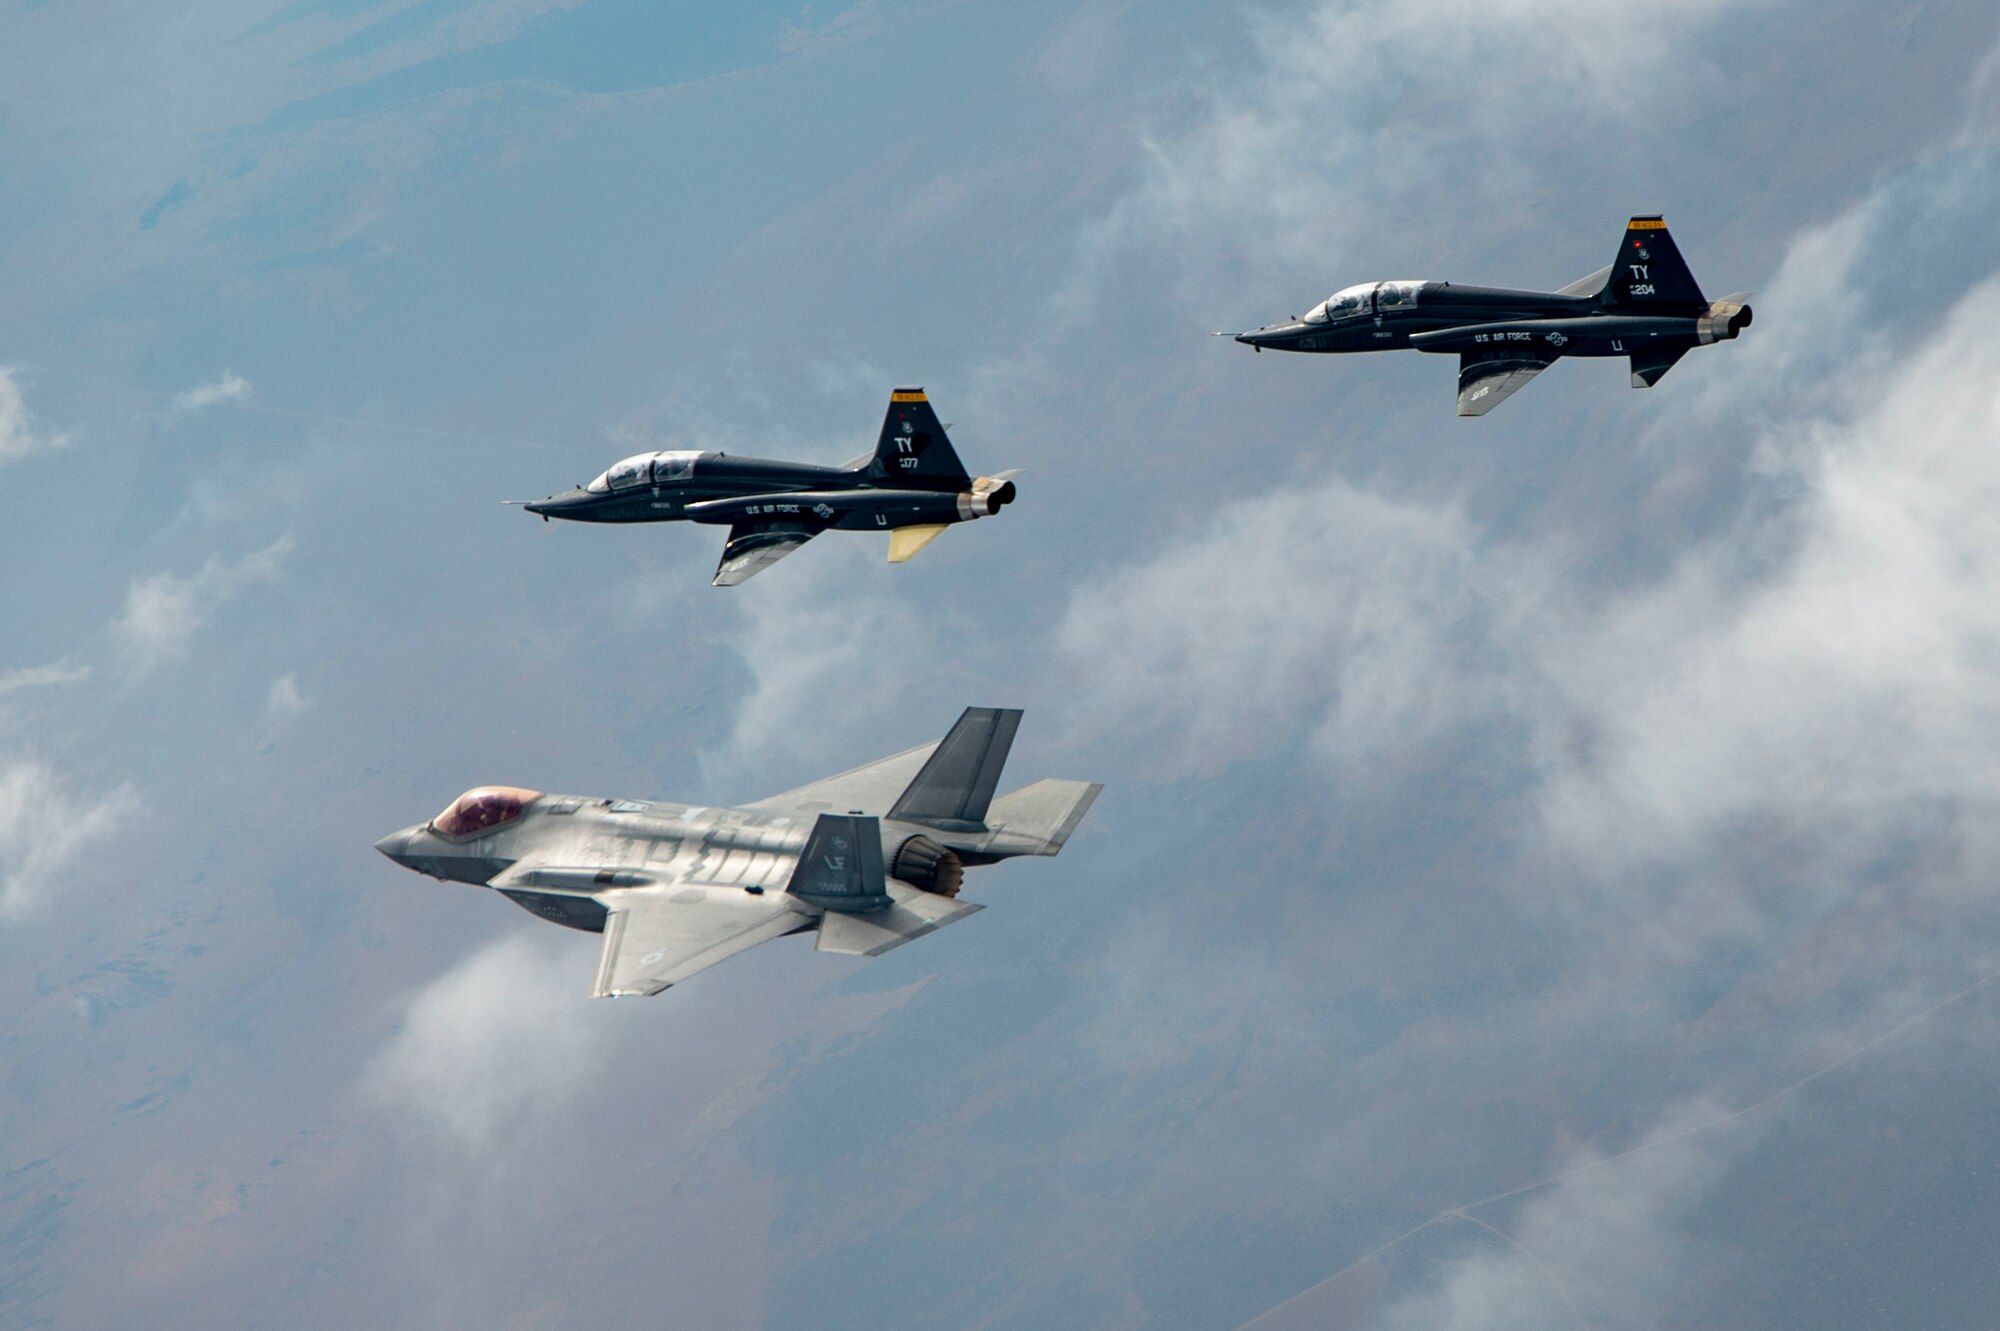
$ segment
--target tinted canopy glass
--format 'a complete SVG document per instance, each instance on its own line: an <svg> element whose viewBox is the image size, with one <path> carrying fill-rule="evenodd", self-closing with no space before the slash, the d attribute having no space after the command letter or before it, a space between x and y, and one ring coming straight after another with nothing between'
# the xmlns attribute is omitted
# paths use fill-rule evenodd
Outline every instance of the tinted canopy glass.
<svg viewBox="0 0 2000 1331"><path fill-rule="evenodd" d="M441 835L457 838L470 837L519 819L529 802L538 797L539 792L523 788L492 786L470 789L455 800L431 822L431 829Z"/></svg>

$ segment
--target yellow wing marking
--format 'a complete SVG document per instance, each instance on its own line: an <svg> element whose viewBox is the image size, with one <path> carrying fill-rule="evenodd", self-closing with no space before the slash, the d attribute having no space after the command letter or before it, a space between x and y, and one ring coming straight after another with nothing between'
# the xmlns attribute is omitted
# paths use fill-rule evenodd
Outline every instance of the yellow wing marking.
<svg viewBox="0 0 2000 1331"><path fill-rule="evenodd" d="M918 525L899 528L892 531L887 562L905 562L921 550L946 529L946 525Z"/></svg>

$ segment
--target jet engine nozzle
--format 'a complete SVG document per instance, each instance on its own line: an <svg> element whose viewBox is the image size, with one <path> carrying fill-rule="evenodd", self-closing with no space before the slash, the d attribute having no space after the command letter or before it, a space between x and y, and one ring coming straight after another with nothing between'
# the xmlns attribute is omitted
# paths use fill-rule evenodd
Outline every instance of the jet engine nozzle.
<svg viewBox="0 0 2000 1331"><path fill-rule="evenodd" d="M1740 297L1731 297L1713 302L1706 313L1697 318L1697 335L1701 345L1735 338L1752 323L1753 309Z"/></svg>
<svg viewBox="0 0 2000 1331"><path fill-rule="evenodd" d="M991 518L1015 500L1014 479L1016 472L1003 472L998 476L981 476L972 482L972 489L958 497L958 516L969 522L974 518Z"/></svg>
<svg viewBox="0 0 2000 1331"><path fill-rule="evenodd" d="M961 889L963 880L963 863L955 852L927 836L919 834L909 838L898 848L889 870L890 876L925 891L954 899Z"/></svg>
<svg viewBox="0 0 2000 1331"><path fill-rule="evenodd" d="M968 521L997 514L1001 508L1013 498L1012 488L1010 484L1003 489L980 493L977 489L961 493L957 498L957 518L961 521Z"/></svg>
<svg viewBox="0 0 2000 1331"><path fill-rule="evenodd" d="M997 477L979 477L974 480L970 490L959 496L958 508L960 520L970 520L981 517L996 515L1002 507L1014 501L1018 493L1011 477L1015 473L1007 473Z"/></svg>

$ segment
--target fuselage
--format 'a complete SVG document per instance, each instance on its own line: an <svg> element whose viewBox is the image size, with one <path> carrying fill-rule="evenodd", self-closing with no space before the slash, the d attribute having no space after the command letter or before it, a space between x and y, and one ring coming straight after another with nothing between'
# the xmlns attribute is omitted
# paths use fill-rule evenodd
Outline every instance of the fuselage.
<svg viewBox="0 0 2000 1331"><path fill-rule="evenodd" d="M605 907L594 898L601 893L673 883L685 892L783 892L818 815L813 809L745 809L553 794L508 787L483 787L467 792L434 819L390 833L375 848L400 865L441 880L494 887L534 913L572 928L601 929ZM919 837L950 846L969 865L1022 852L991 832L962 836L884 818L880 823L884 863L894 865L907 842Z"/></svg>
<svg viewBox="0 0 2000 1331"><path fill-rule="evenodd" d="M687 506L713 500L792 492L824 492L876 488L865 467L840 468L713 453L665 452L639 455L616 464L587 485L523 505L528 512L551 518L604 523L658 522L688 520Z"/></svg>
<svg viewBox="0 0 2000 1331"><path fill-rule="evenodd" d="M498 824L453 836L439 826L451 813L390 835L378 847L407 867L443 880L484 884L521 862L626 874L657 872L662 879L683 871L694 873L698 880L739 884L765 881L759 869L775 866L781 852L798 853L813 820L784 814L646 801L521 792L520 813ZM631 886L631 882L605 882L603 886Z"/></svg>
<svg viewBox="0 0 2000 1331"><path fill-rule="evenodd" d="M1735 333L1711 327L1708 305L1648 310L1643 314L1606 307L1597 297L1479 287L1427 281L1393 281L1346 287L1303 317L1237 335L1236 340L1257 348L1327 354L1402 349L1459 353L1510 343L1526 343L1563 356L1622 356L1645 353L1669 345L1693 346Z"/></svg>

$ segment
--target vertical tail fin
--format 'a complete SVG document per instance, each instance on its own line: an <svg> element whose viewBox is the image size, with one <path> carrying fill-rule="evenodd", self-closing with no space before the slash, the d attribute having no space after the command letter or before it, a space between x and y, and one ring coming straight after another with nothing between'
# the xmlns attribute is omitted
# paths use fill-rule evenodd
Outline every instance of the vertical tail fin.
<svg viewBox="0 0 2000 1331"><path fill-rule="evenodd" d="M1600 298L1605 306L1666 312L1674 307L1706 307L1707 302L1660 215L1642 215L1632 217Z"/></svg>
<svg viewBox="0 0 2000 1331"><path fill-rule="evenodd" d="M952 831L986 831L985 819L1023 713L1020 709L968 708L886 816L891 820L917 823Z"/></svg>
<svg viewBox="0 0 2000 1331"><path fill-rule="evenodd" d="M872 477L912 489L964 490L972 479L956 454L922 387L894 389L875 453L867 469Z"/></svg>
<svg viewBox="0 0 2000 1331"><path fill-rule="evenodd" d="M879 820L869 816L820 814L809 835L787 887L787 892L828 909L847 911L878 909L888 904Z"/></svg>

